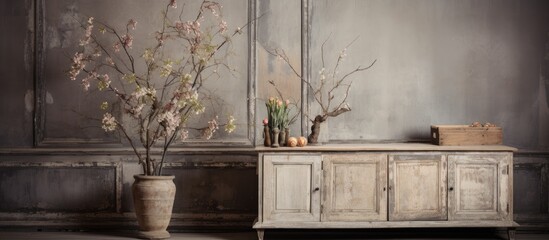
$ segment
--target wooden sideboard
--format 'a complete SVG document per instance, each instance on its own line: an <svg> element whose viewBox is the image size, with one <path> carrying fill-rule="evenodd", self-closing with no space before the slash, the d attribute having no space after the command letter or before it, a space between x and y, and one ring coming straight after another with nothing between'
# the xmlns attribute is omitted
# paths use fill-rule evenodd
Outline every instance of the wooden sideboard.
<svg viewBox="0 0 549 240"><path fill-rule="evenodd" d="M514 239L515 229L518 225L513 220L513 153L517 149L500 145L490 146L439 146L427 144L412 143L408 144L377 144L309 146L301 148L272 148L258 147L258 179L259 183L258 210L258 217L254 225L260 240L264 239L264 230L269 229L287 229L291 228L316 229L339 228L407 228L440 227L488 227L507 228L509 239Z"/></svg>

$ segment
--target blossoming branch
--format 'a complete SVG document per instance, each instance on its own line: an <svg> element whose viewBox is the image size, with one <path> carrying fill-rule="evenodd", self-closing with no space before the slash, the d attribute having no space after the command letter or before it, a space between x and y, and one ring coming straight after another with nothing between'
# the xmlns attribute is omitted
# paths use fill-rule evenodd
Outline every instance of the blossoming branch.
<svg viewBox="0 0 549 240"><path fill-rule="evenodd" d="M217 2L204 0L197 9L197 13L186 20L182 19L183 9L176 19L168 13L178 8L176 0L170 0L162 12L162 26L152 34L155 40L154 44L138 54L133 48L136 40L134 32L138 26L138 20L130 19L125 23L122 31L115 27L95 20L92 16L80 24L85 33L79 42L81 49L73 55L68 73L72 81L79 80L84 90L89 91L93 89L113 93L119 101L124 114L137 124L124 123L115 117L115 109L112 102L104 101L99 108L106 111L103 116L102 127L106 132L118 131L126 138L133 149L146 175L160 175L167 150L174 140L179 139L184 141L188 138L190 129L200 130L205 139L211 139L220 126L224 126L226 132L231 133L236 129L236 118L228 115L226 124L218 124L219 116L214 116L202 126L194 127L188 126L189 120L195 116L204 114L206 109L204 102L206 92L201 91L207 79L218 73L219 68L226 67L227 47L234 36L242 33L242 28L236 28L232 33L228 33L228 24L223 18L221 5ZM152 158L150 149L162 140L162 155L159 160ZM167 48L168 43L178 47L177 57L170 58ZM137 145L134 135L138 136L141 146Z"/></svg>

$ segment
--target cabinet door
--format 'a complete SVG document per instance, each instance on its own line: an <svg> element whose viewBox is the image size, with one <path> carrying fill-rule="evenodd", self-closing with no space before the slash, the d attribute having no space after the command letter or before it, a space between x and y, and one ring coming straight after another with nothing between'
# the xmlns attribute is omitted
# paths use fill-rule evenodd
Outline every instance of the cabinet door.
<svg viewBox="0 0 549 240"><path fill-rule="evenodd" d="M461 155L449 155L449 177L449 220L510 220L510 200L511 192L509 177L512 172L512 166L510 165L512 157L510 154L465 154Z"/></svg>
<svg viewBox="0 0 549 240"><path fill-rule="evenodd" d="M393 221L398 220L447 220L447 165L446 158L441 155L418 155L410 154L408 155L390 155L389 160L389 220Z"/></svg>
<svg viewBox="0 0 549 240"><path fill-rule="evenodd" d="M322 221L387 221L387 193L386 189L387 175L387 154L332 154L323 156L324 181L324 198L322 212Z"/></svg>
<svg viewBox="0 0 549 240"><path fill-rule="evenodd" d="M320 187L321 159L321 155L295 155L273 154L271 155L264 155L263 160L264 167L263 206L263 214L265 222L288 221L320 221Z"/></svg>

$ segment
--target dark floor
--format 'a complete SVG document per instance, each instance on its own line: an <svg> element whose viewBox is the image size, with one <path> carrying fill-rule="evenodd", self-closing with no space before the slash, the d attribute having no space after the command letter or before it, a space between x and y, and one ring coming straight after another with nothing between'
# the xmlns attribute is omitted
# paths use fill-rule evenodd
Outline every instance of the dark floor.
<svg viewBox="0 0 549 240"><path fill-rule="evenodd" d="M491 240L508 239L504 231L487 230L465 229L456 230L431 229L414 229L410 230L404 230L392 231L388 230L360 231L314 231L310 230L300 231L266 231L265 240L297 239L350 240L387 240L391 239L424 240L440 240L444 239L463 240ZM135 232L67 232L59 231L55 232L7 231L0 231L0 240L17 240L21 239L30 240L38 239L53 240L63 239L80 240L90 240L94 239L115 240L134 239ZM171 240L255 240L257 237L255 232L232 232L228 233L172 233ZM519 232L515 235L517 240L549 240L549 233Z"/></svg>

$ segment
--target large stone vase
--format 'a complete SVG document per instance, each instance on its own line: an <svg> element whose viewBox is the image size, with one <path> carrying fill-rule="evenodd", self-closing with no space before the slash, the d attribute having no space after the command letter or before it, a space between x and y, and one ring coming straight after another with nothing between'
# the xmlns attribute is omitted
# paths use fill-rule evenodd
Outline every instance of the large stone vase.
<svg viewBox="0 0 549 240"><path fill-rule="evenodd" d="M170 222L176 190L174 182L173 183L174 176L156 176L134 175L135 180L132 186L132 190L135 210L139 226L139 237L146 239L162 239L169 238L170 234L166 230Z"/></svg>

